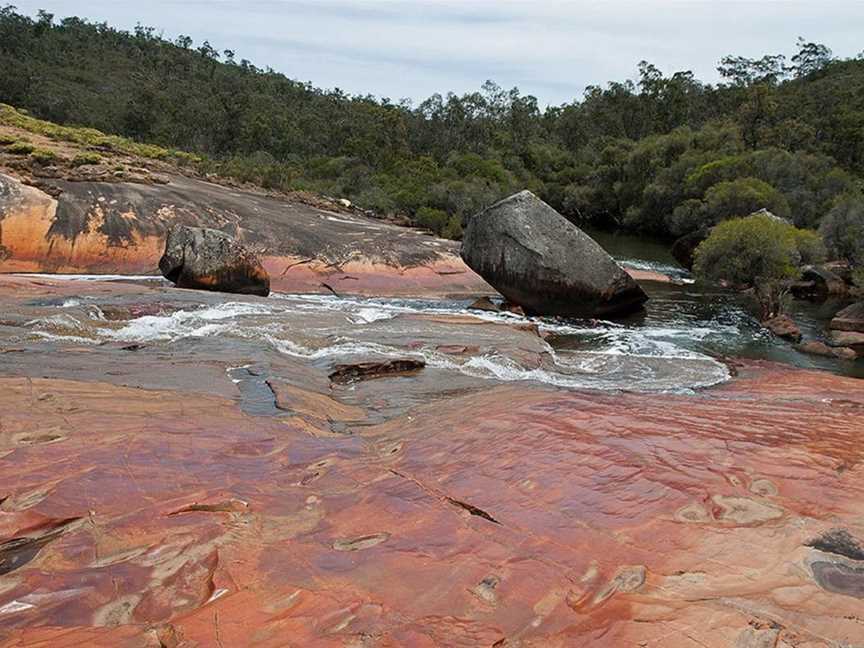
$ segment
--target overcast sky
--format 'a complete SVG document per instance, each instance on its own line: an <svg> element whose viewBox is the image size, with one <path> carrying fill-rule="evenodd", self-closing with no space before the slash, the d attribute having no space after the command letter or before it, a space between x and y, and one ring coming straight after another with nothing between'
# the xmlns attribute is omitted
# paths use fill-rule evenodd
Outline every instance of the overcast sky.
<svg viewBox="0 0 864 648"><path fill-rule="evenodd" d="M153 27L171 39L182 33L191 36L197 45L206 40L219 50L230 49L261 67L269 66L293 78L327 88L339 87L348 92L420 100L434 93L475 91L487 78L538 97L541 105L561 103L580 96L587 85L632 78L639 60L651 61L666 73L688 69L705 81L717 81L716 61L730 53L756 58L766 53L794 54L797 36L829 45L838 56L853 56L864 50L864 0L810 0L799 2L780 0L641 0L594 2L469 0L0 0L33 15L40 7L60 17L76 15L131 30L138 22Z"/></svg>

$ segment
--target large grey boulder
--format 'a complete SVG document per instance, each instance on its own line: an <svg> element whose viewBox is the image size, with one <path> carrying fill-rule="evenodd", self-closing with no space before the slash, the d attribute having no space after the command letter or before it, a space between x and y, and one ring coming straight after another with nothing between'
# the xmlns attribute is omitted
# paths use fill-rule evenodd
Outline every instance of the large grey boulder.
<svg viewBox="0 0 864 648"><path fill-rule="evenodd" d="M582 317L612 317L625 315L641 309L648 297L639 286L595 241L531 192L523 191L499 202L476 215L469 222L463 238L461 255L465 262L510 301L519 304L530 314Z"/></svg>
<svg viewBox="0 0 864 648"><path fill-rule="evenodd" d="M159 267L161 274L181 288L186 288L268 296L270 288L270 278L256 254L224 232L213 229L180 225L173 228L169 233Z"/></svg>

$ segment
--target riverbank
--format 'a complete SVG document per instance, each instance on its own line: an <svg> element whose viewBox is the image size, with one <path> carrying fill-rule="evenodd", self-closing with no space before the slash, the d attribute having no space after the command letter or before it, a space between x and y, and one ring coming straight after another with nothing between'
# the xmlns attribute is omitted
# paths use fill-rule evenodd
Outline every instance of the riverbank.
<svg viewBox="0 0 864 648"><path fill-rule="evenodd" d="M4 535L0 600L1 645L32 643L100 646L283 645L286 637L301 645L343 646L434 645L617 646L642 643L670 646L830 645L857 640L860 567L853 545L819 537L837 528L864 539L858 433L864 423L864 397L855 379L760 361L738 361L720 385L670 390L666 381L694 359L673 357L668 374L642 359L644 393L608 392L541 382L539 370L553 376L560 350L516 318L436 311L433 305L332 302L322 297L245 298L167 288L158 283L3 276L0 280L0 334L3 472L0 481ZM388 356L392 349L427 361L419 373L345 384L327 378L337 363ZM491 349L501 365L536 371L516 381L489 368ZM610 369L584 366L582 380L597 379Z"/></svg>

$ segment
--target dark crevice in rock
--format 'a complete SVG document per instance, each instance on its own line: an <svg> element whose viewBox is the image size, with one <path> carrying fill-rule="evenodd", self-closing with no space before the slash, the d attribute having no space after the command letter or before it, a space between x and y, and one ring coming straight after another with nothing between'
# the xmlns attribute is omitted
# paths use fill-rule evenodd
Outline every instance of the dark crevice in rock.
<svg viewBox="0 0 864 648"><path fill-rule="evenodd" d="M501 525L501 523L487 512L475 506L441 493L435 489L428 486L410 476L391 468L388 472L401 478L411 481L423 490L429 493L441 498L450 504L469 512L471 515L480 517L496 524Z"/></svg>
<svg viewBox="0 0 864 648"><path fill-rule="evenodd" d="M855 560L864 560L864 549L858 541L847 531L843 529L832 529L819 537L807 543L805 545L824 552L838 555Z"/></svg>
<svg viewBox="0 0 864 648"><path fill-rule="evenodd" d="M170 516L196 512L225 513L233 513L245 511L249 505L241 500L233 499L223 501L212 503L194 503L169 513Z"/></svg>
<svg viewBox="0 0 864 648"><path fill-rule="evenodd" d="M465 502L447 496L446 499L450 504L461 508L467 511L472 515L483 518L493 523L501 525L501 523L484 510Z"/></svg>

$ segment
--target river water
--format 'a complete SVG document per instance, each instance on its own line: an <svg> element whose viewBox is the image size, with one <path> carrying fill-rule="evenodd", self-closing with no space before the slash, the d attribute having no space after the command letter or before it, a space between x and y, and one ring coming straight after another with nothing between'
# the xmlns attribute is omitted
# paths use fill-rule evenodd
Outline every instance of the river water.
<svg viewBox="0 0 864 648"><path fill-rule="evenodd" d="M762 328L752 315L753 305L746 297L731 291L688 283L689 275L672 257L668 244L645 237L591 230L589 234L623 265L641 269L656 270L685 280L682 285L647 283L643 286L650 297L644 319L631 322L632 327L667 327L676 333L678 343L690 349L711 355L770 360L805 368L826 370L849 376L864 377L864 360L844 361L803 354L795 350L792 344L776 338ZM788 312L800 327L805 339L824 340L829 321L845 303L833 300L817 303L801 300L789 300Z"/></svg>
<svg viewBox="0 0 864 648"><path fill-rule="evenodd" d="M733 292L696 286L664 246L642 237L591 233L622 265L667 273L677 280L673 283L644 282L650 298L644 313L621 322L529 318L468 310L469 300L399 299L276 294L266 299L168 289L166 284L143 291L107 299L86 296L31 302L26 312L19 313L20 328L12 328L10 342L35 341L43 345L147 344L174 351L191 339L247 358L265 350L328 370L339 363L406 357L419 357L438 378L459 383L531 381L564 388L659 392L688 392L729 380L726 358L758 358L864 378L864 361L851 362L805 355L763 329L750 313L747 299ZM790 310L808 338L819 339L838 305L795 301ZM518 329L518 324L535 323L543 337ZM142 307L142 297L152 303ZM127 282L133 278L113 277Z"/></svg>

